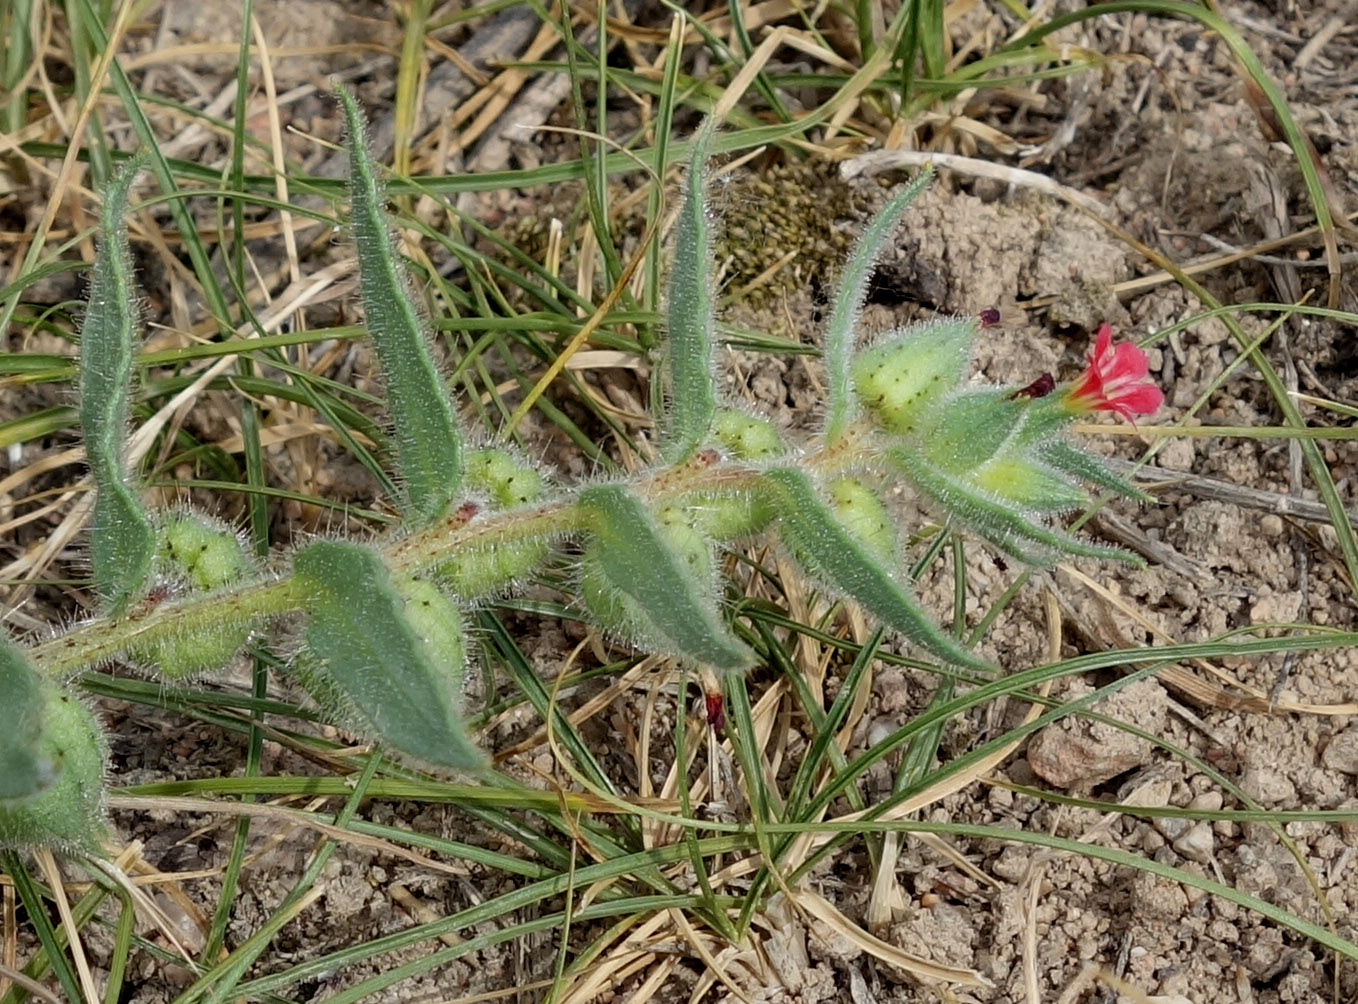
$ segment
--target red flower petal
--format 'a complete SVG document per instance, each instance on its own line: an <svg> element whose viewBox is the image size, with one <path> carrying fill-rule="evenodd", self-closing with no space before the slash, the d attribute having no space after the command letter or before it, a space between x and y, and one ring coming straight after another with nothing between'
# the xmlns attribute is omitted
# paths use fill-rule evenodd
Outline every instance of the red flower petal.
<svg viewBox="0 0 1358 1004"><path fill-rule="evenodd" d="M1078 413L1100 410L1113 411L1131 421L1137 414L1151 414L1163 404L1164 397L1159 388L1145 382L1148 372L1148 362L1144 351L1130 341L1113 345L1111 325L1104 323L1099 327L1086 369L1064 397L1068 408Z"/></svg>

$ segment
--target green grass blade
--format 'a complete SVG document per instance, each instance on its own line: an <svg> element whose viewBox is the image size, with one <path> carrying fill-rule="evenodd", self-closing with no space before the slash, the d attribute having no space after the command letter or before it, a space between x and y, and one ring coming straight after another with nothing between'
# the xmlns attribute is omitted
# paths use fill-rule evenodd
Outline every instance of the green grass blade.
<svg viewBox="0 0 1358 1004"><path fill-rule="evenodd" d="M678 98L678 75L682 60L682 34L672 34L666 55L654 122L654 143L656 175L661 182L652 186L648 196L647 223L652 225L664 211L664 182L669 166L669 153L674 113ZM662 276L663 262L663 242L657 239L647 248L646 270L647 278L642 307L647 314L658 315L660 308L659 298L664 285ZM657 341L654 333L655 325L648 323L639 329L638 339L643 349L652 349ZM663 402L653 399L652 403L655 414L661 414ZM680 19L676 18L674 27L682 31ZM660 387L657 381L652 386L653 392Z"/></svg>
<svg viewBox="0 0 1358 1004"><path fill-rule="evenodd" d="M123 999L124 982L131 953L136 920L136 909L130 897L123 893L121 908L115 930L113 951L112 949L105 986L104 1004L116 1004Z"/></svg>
<svg viewBox="0 0 1358 1004"><path fill-rule="evenodd" d="M716 125L709 119L694 138L684 201L676 226L674 259L669 290L666 359L671 385L670 401L662 431L663 456L673 464L687 459L700 445L710 429L716 407L712 357L715 316L714 292L710 267L712 259L712 240L705 193L707 150Z"/></svg>
<svg viewBox="0 0 1358 1004"><path fill-rule="evenodd" d="M366 129L355 98L341 87L336 90L344 112L349 138L352 227L359 263L360 284L367 324L383 372L407 504L405 516L415 525L425 525L440 516L461 486L462 438L451 403L430 354L425 324L413 300L383 206L383 194L366 147Z"/></svg>
<svg viewBox="0 0 1358 1004"><path fill-rule="evenodd" d="M768 471L763 478L772 495L780 534L798 562L813 577L856 601L884 624L941 659L957 665L988 670L995 668L973 655L930 619L889 571L873 559L861 543L841 525L806 474L797 469L781 468Z"/></svg>
<svg viewBox="0 0 1358 1004"><path fill-rule="evenodd" d="M622 485L603 485L586 489L580 496L579 507L586 514L603 573L615 588L634 601L647 620L647 640L672 653L724 671L742 672L752 664L752 653L728 631L716 606L681 557L666 542L658 525L640 501Z"/></svg>
<svg viewBox="0 0 1358 1004"><path fill-rule="evenodd" d="M69 1001L84 1000L78 979L63 949L63 941L51 921L47 904L26 865L16 852L4 852L0 857L0 871L8 875L28 916L28 921L36 935L50 965ZM17 987L10 992L18 995L17 999L23 997L23 991Z"/></svg>
<svg viewBox="0 0 1358 1004"><path fill-rule="evenodd" d="M620 796L620 791L560 706L551 700L551 694L531 662L523 652L501 619L491 610L479 610L475 618L482 638L481 651L496 655L499 668L513 681L544 722L552 719L557 740L592 784L611 795Z"/></svg>
<svg viewBox="0 0 1358 1004"><path fill-rule="evenodd" d="M125 459L125 443L136 345L137 299L124 218L130 188L142 164L136 160L123 170L106 191L100 224L102 239L93 270L85 318L81 329L79 411L87 458L95 488L91 534L91 564L98 593L116 610L147 580L156 543L152 521L136 490L130 485Z"/></svg>
<svg viewBox="0 0 1358 1004"><path fill-rule="evenodd" d="M324 660L326 674L339 686L356 711L393 747L421 760L459 769L475 768L483 761L479 750L466 734L460 714L461 667L439 666L407 616L406 602L395 589L379 556L366 547L335 541L313 543L297 555L294 568L299 581L309 593L306 641L311 653Z"/></svg>
<svg viewBox="0 0 1358 1004"><path fill-rule="evenodd" d="M858 406L853 394L851 371L857 324L869 283L888 238L904 212L933 177L932 167L926 167L914 180L900 190L874 219L860 238L841 275L834 301L834 307L824 335L823 350L827 373L829 408L826 426L826 442L835 442L855 415Z"/></svg>

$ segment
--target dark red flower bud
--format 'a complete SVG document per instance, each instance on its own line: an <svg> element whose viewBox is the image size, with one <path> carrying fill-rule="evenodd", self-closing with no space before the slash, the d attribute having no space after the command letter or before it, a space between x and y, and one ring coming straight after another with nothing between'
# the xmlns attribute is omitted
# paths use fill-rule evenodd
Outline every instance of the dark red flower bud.
<svg viewBox="0 0 1358 1004"><path fill-rule="evenodd" d="M1053 376L1049 372L1045 372L1028 385L1015 391L1010 395L1011 399L1017 399L1021 397L1027 397L1035 399L1047 396L1055 389L1055 382Z"/></svg>
<svg viewBox="0 0 1358 1004"><path fill-rule="evenodd" d="M707 724L715 730L723 729L725 721L723 695L719 692L710 692L705 694L705 711Z"/></svg>

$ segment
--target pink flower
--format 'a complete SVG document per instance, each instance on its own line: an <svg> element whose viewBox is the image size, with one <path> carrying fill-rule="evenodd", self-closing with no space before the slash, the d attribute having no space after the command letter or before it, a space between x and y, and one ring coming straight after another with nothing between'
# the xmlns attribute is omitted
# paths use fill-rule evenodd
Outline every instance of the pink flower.
<svg viewBox="0 0 1358 1004"><path fill-rule="evenodd" d="M1065 396L1066 406L1075 412L1114 411L1132 423L1135 415L1152 415L1161 405L1165 397L1159 388L1146 381L1148 369L1146 354L1135 344L1127 341L1113 346L1111 325L1104 323L1099 327L1087 367Z"/></svg>

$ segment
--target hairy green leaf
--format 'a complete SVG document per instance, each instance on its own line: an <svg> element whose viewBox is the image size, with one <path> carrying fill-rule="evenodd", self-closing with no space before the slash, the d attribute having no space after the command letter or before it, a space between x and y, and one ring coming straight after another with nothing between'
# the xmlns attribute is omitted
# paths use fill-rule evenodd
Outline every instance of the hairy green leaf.
<svg viewBox="0 0 1358 1004"><path fill-rule="evenodd" d="M0 848L46 847L61 850L95 851L103 836L103 810L105 754L102 731L93 713L73 694L47 683L39 684L41 734L35 749L38 759L57 765L56 776L44 787L27 797L0 799Z"/></svg>
<svg viewBox="0 0 1358 1004"><path fill-rule="evenodd" d="M958 665L990 670L994 668L962 647L959 642L936 625L888 570L871 555L865 543L843 526L806 474L794 468L777 468L763 475L777 513L779 532L794 557L812 577L852 599L887 626L943 660Z"/></svg>
<svg viewBox="0 0 1358 1004"><path fill-rule="evenodd" d="M1110 469L1098 458L1081 450L1064 440L1057 439L1044 444L1039 451L1041 456L1054 467L1072 476L1124 496L1148 503L1154 501L1154 497L1142 491Z"/></svg>
<svg viewBox="0 0 1358 1004"><path fill-rule="evenodd" d="M829 410L826 427L826 441L833 444L855 415L857 403L852 393L851 368L858 321L869 283L888 238L906 209L934 176L930 165L893 197L863 233L843 271L834 300L834 307L824 335L823 350L827 373Z"/></svg>
<svg viewBox="0 0 1358 1004"><path fill-rule="evenodd" d="M297 578L308 594L306 645L333 689L391 746L419 760L459 769L475 768L483 758L465 731L460 712L460 690L463 671L461 645L450 644L449 639L460 634L460 619L455 608L425 583L418 589L394 582L378 554L370 548L337 541L321 541L299 551L294 564Z"/></svg>
<svg viewBox="0 0 1358 1004"><path fill-rule="evenodd" d="M888 457L900 466L917 488L934 500L944 511L1002 550L1030 564L1052 564L1064 554L1106 559L1141 564L1140 559L1123 549L1091 544L1052 528L1029 516L1010 503L1001 502L959 478L944 472L913 450L898 448L889 451Z"/></svg>
<svg viewBox="0 0 1358 1004"><path fill-rule="evenodd" d="M716 409L712 354L715 313L711 268L712 242L705 190L707 148L715 125L709 118L694 139L683 204L676 224L674 257L668 296L666 359L672 389L662 430L662 454L673 464L685 460L702 444L710 429Z"/></svg>
<svg viewBox="0 0 1358 1004"><path fill-rule="evenodd" d="M355 99L342 87L336 89L345 115L349 137L350 170L349 181L353 237L358 258L360 287L367 325L384 378L406 498L405 517L414 526L426 525L441 515L460 488L462 476L462 437L453 408L431 355L424 321L417 307L384 210L383 192L367 150L365 124Z"/></svg>
<svg viewBox="0 0 1358 1004"><path fill-rule="evenodd" d="M157 545L152 521L136 489L130 485L125 456L127 424L139 320L136 293L124 219L130 187L144 160L138 157L115 178L106 192L100 219L100 245L94 265L85 316L81 327L79 411L87 458L95 488L91 532L91 563L96 589L114 611L121 609L147 578Z"/></svg>
<svg viewBox="0 0 1358 1004"><path fill-rule="evenodd" d="M625 486L613 484L586 488L581 494L578 505L587 518L587 527L591 535L587 547L601 577L630 602L636 628L651 643L673 654L726 671L743 671L754 662L753 654L728 631L709 589L695 575L690 562L671 545L654 517Z"/></svg>
<svg viewBox="0 0 1358 1004"><path fill-rule="evenodd" d="M33 794L52 782L56 774L56 765L38 750L38 741L42 731L43 698L40 680L18 648L0 637L0 799L16 798Z"/></svg>

